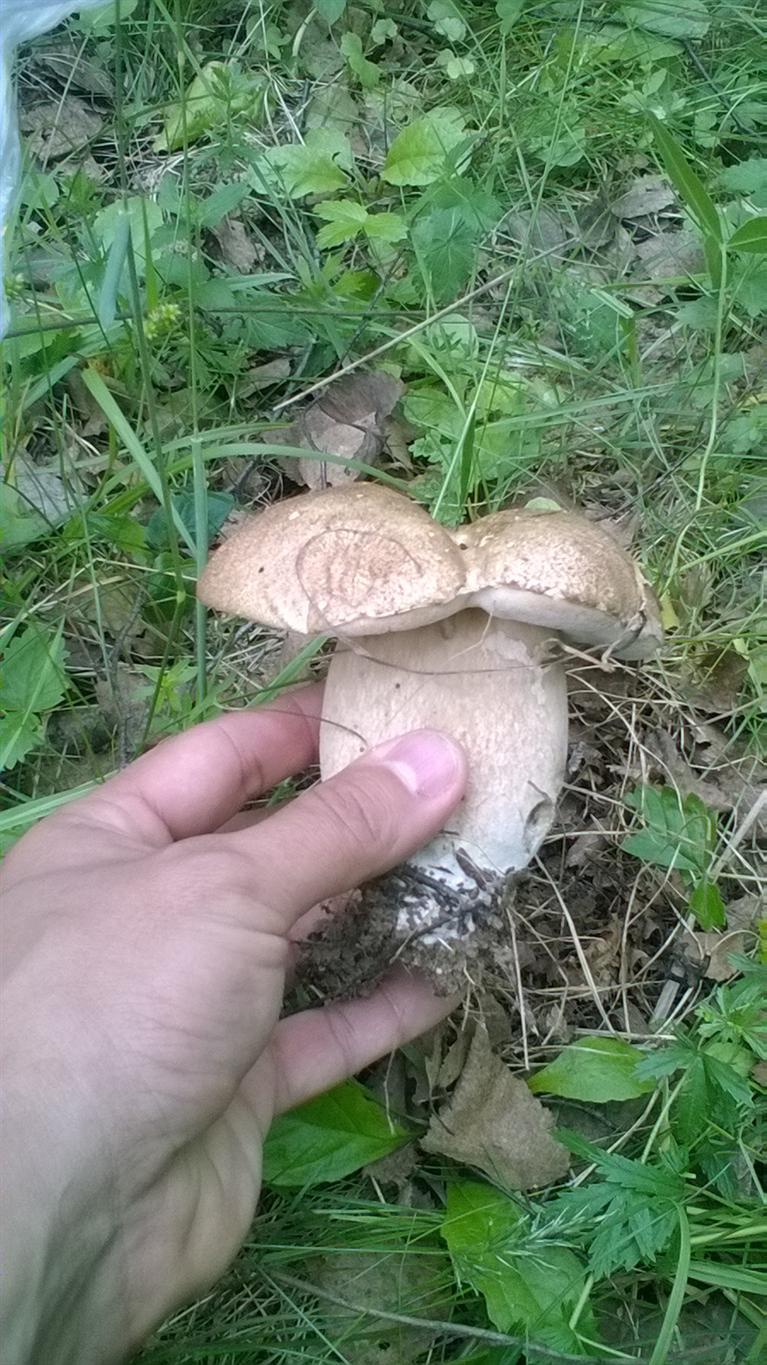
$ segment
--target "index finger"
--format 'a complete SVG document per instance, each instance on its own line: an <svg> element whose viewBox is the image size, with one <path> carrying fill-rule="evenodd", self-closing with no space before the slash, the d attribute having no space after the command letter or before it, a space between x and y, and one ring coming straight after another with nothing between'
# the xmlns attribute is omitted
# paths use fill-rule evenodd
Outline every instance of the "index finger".
<svg viewBox="0 0 767 1365"><path fill-rule="evenodd" d="M291 692L276 701L253 710L227 713L159 744L83 800L62 813L89 819L157 847L179 839L211 832L233 816L249 800L312 764L317 759L322 687L317 685Z"/></svg>

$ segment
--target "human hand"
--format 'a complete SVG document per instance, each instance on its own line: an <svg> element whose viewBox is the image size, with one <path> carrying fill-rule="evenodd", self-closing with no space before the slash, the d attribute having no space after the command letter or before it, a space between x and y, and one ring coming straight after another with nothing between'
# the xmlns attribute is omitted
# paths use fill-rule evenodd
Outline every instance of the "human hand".
<svg viewBox="0 0 767 1365"><path fill-rule="evenodd" d="M0 1317L8 1365L106 1362L123 1359L171 1309L207 1288L226 1267L246 1234L259 1193L262 1142L273 1116L328 1087L436 1023L449 1006L413 976L395 975L371 996L279 1019L291 953L290 930L313 904L357 885L405 859L440 828L464 791L463 751L442 735L425 731L382 746L264 819L236 815L246 801L315 761L320 689L308 688L263 709L226 715L163 743L96 791L36 826L10 853L3 868L4 954L2 975L5 1180L5 1304Z"/></svg>

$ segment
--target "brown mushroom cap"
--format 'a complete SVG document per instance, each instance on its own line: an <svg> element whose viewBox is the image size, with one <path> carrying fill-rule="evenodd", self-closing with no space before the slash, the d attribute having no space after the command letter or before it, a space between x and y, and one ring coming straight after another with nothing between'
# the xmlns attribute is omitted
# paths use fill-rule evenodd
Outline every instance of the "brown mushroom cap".
<svg viewBox="0 0 767 1365"><path fill-rule="evenodd" d="M662 638L657 601L636 565L608 531L577 514L514 509L488 516L452 532L434 522L425 510L405 496L386 487L369 483L312 493L270 507L249 520L214 554L199 583L199 597L211 608L302 633L324 632L350 637L413 629L448 617L467 607L480 607L491 616L544 626L576 644L612 649L618 657L640 659L655 652Z"/></svg>
<svg viewBox="0 0 767 1365"><path fill-rule="evenodd" d="M314 492L273 505L248 520L212 557L201 578L197 592L203 602L214 609L301 633L329 632L350 635L416 627L455 612L465 576L462 555L445 530L412 500L388 488L371 483Z"/></svg>
<svg viewBox="0 0 767 1365"><path fill-rule="evenodd" d="M489 515L452 533L468 558L467 587L473 605L481 606L489 615L550 627L575 644L612 648L619 658L641 659L655 652L662 641L659 606L636 564L607 529L574 512L513 509Z"/></svg>

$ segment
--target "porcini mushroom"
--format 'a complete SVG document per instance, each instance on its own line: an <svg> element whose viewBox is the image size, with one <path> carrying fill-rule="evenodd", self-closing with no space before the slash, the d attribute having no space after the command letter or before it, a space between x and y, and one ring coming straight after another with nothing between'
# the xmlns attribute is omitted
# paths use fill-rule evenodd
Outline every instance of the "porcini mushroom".
<svg viewBox="0 0 767 1365"><path fill-rule="evenodd" d="M368 483L306 494L272 506L252 517L214 554L199 583L199 598L214 609L305 634L326 633L338 639L325 686L320 760L324 778L337 772L370 746L420 726L442 727L460 741L468 753L470 779L466 797L447 830L412 859L412 868L436 895L407 897L406 929L427 928L442 886L450 900L501 885L533 858L552 822L565 771L568 723L565 667L552 653L552 636L578 646L596 647L621 659L640 659L654 652L662 638L657 605L637 566L608 531L574 512L515 509L492 514L453 531L436 523L422 507L390 488Z"/></svg>

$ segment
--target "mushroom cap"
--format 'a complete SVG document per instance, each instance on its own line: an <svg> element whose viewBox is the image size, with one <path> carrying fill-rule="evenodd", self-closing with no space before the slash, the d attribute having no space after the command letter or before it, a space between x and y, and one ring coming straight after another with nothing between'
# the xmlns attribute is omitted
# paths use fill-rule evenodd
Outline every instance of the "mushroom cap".
<svg viewBox="0 0 767 1365"><path fill-rule="evenodd" d="M654 653L663 638L657 601L633 560L606 529L575 513L516 509L488 515L473 524L451 531L434 522L425 510L404 495L378 484L368 483L310 493L269 507L248 520L212 557L197 587L201 600L214 609L307 634L321 632L349 638L413 629L446 618L467 607L480 607L490 616L543 626L576 644L612 649L619 658L639 659Z"/></svg>
<svg viewBox="0 0 767 1365"><path fill-rule="evenodd" d="M198 595L207 606L274 626L309 634L319 632L348 635L408 628L448 615L459 607L450 605L461 592L465 576L462 555L445 531L414 501L382 485L368 483L314 492L272 505L250 519L212 556L199 582Z"/></svg>
<svg viewBox="0 0 767 1365"><path fill-rule="evenodd" d="M467 588L472 604L482 607L488 614L549 627L573 643L612 649L619 658L640 659L654 653L662 642L659 604L636 564L608 529L576 513L555 510L543 512L525 508L496 512L452 533L468 557Z"/></svg>

